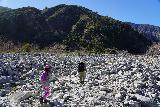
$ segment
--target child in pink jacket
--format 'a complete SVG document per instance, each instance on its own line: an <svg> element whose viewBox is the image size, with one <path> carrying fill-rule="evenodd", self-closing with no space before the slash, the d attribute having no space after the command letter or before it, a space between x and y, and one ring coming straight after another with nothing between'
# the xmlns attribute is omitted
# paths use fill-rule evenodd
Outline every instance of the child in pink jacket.
<svg viewBox="0 0 160 107"><path fill-rule="evenodd" d="M51 67L48 65L47 64L44 68L44 69L41 74L40 77L40 81L42 85L42 89L43 91L42 96L40 100L41 100L41 102L45 101L48 96L50 95L50 91L49 80L51 75L50 71Z"/></svg>

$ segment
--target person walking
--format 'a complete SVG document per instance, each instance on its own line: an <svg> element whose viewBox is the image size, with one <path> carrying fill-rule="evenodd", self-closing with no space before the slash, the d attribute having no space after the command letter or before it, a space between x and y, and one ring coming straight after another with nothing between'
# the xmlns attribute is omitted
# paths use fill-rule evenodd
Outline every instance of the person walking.
<svg viewBox="0 0 160 107"><path fill-rule="evenodd" d="M40 94L42 94L40 100L41 105L42 103L46 103L47 101L47 97L50 96L50 82L49 84L50 81L51 75L52 77L51 72L51 67L48 65L47 64L44 68L44 69L41 74L40 76L41 88L41 89L43 93Z"/></svg>
<svg viewBox="0 0 160 107"><path fill-rule="evenodd" d="M79 64L78 62L78 70L80 81L81 84L84 84L84 81L86 76L86 72L84 71L86 71L86 67L84 62L80 62Z"/></svg>

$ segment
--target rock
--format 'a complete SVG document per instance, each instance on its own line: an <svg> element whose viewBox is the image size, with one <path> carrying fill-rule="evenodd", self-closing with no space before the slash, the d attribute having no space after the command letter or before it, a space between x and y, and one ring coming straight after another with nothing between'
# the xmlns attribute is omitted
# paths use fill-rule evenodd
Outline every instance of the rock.
<svg viewBox="0 0 160 107"><path fill-rule="evenodd" d="M91 103L91 102L95 100L94 97L89 97L88 96L87 101Z"/></svg>
<svg viewBox="0 0 160 107"><path fill-rule="evenodd" d="M95 86L99 86L99 82L98 81L94 81L93 84Z"/></svg>
<svg viewBox="0 0 160 107"><path fill-rule="evenodd" d="M100 91L106 91L104 92L108 93L112 92L112 90L106 87L102 86L100 87Z"/></svg>
<svg viewBox="0 0 160 107"><path fill-rule="evenodd" d="M71 75L70 72L66 71L63 73L63 76L67 76Z"/></svg>
<svg viewBox="0 0 160 107"><path fill-rule="evenodd" d="M0 79L0 84L6 84L4 83L8 82L8 80L6 76L1 76Z"/></svg>
<svg viewBox="0 0 160 107"><path fill-rule="evenodd" d="M122 101L123 99L123 95L121 93L117 93L116 95L115 93L115 99L118 101Z"/></svg>
<svg viewBox="0 0 160 107"><path fill-rule="evenodd" d="M139 70L138 68L133 68L133 70L129 73L132 75L136 74Z"/></svg>
<svg viewBox="0 0 160 107"><path fill-rule="evenodd" d="M62 103L61 103L57 100L53 100L55 101L51 101L49 105L46 106L45 104L45 107L53 107L51 106L55 107L53 106L59 107L63 107Z"/></svg>
<svg viewBox="0 0 160 107"><path fill-rule="evenodd" d="M19 92L14 92L16 93L12 94L9 96L8 97L9 100L11 105L15 105L20 104L20 101L24 100L32 96L33 96L37 95L32 91L17 91Z"/></svg>
<svg viewBox="0 0 160 107"><path fill-rule="evenodd" d="M64 95L63 100L64 98L64 102L71 101L72 100L72 96L66 95Z"/></svg>
<svg viewBox="0 0 160 107"><path fill-rule="evenodd" d="M101 105L101 102L97 100L97 101L94 102L94 106L98 106Z"/></svg>
<svg viewBox="0 0 160 107"><path fill-rule="evenodd" d="M118 73L119 75L123 75L123 71L120 70Z"/></svg>
<svg viewBox="0 0 160 107"><path fill-rule="evenodd" d="M137 94L133 95L139 100L145 102L150 102L152 100L148 97L147 97Z"/></svg>
<svg viewBox="0 0 160 107"><path fill-rule="evenodd" d="M5 90L11 90L11 84L9 83L5 83L3 86Z"/></svg>
<svg viewBox="0 0 160 107"><path fill-rule="evenodd" d="M136 81L135 80L134 85L136 88L141 88L142 84L142 82L140 81Z"/></svg>
<svg viewBox="0 0 160 107"><path fill-rule="evenodd" d="M105 96L101 96L97 98L97 100L104 101L106 101L106 97Z"/></svg>
<svg viewBox="0 0 160 107"><path fill-rule="evenodd" d="M77 71L75 70L74 69L71 73L71 75L77 75Z"/></svg>
<svg viewBox="0 0 160 107"><path fill-rule="evenodd" d="M6 87L17 87L17 89L21 90L20 93L16 92L8 96L14 95L13 99L16 100L15 103L17 102L20 100L20 102L23 106L27 107L31 106L30 103L38 101L39 96L32 97L28 97L24 92L26 91L39 90L41 85L39 82L39 71L43 70L44 64L48 63L53 66L52 70L52 74L54 74L53 79L50 84L52 91L52 95L48 97L51 101L56 99L61 102L65 99L69 105L76 104L76 106L80 106L82 104L88 107L93 106L118 107L123 105L130 106L138 106L139 103L145 107L156 104L160 103L160 84L159 80L160 76L159 69L160 68L159 63L160 57L154 58L150 58L156 63L149 64L144 61L149 57L146 55L130 55L126 54L110 55L84 55L80 56L76 55L68 55L64 54L62 55L43 53L33 54L35 55L25 53L23 54L0 54L0 71L0 82L4 83L4 88L1 84L1 89L6 91L6 96L1 98L7 97L7 93L11 91ZM77 73L77 63L80 61L85 61L87 70L86 82L82 86L79 82L79 77ZM0 105L7 105L7 98L6 101L0 99ZM105 64L106 61L112 62L112 64ZM23 74L24 78L20 78ZM15 104L15 107L19 106ZM157 67L154 66L157 65Z"/></svg>
<svg viewBox="0 0 160 107"><path fill-rule="evenodd" d="M129 101L129 106L132 107L141 107L141 104L139 102L135 101L131 101L133 100Z"/></svg>
<svg viewBox="0 0 160 107"><path fill-rule="evenodd" d="M9 107L9 106L8 102L7 97L0 97L0 107Z"/></svg>
<svg viewBox="0 0 160 107"><path fill-rule="evenodd" d="M54 91L59 91L60 89L60 87L56 86L55 85L52 89L54 93Z"/></svg>
<svg viewBox="0 0 160 107"><path fill-rule="evenodd" d="M6 91L5 90L1 90L0 93L0 97L5 97L6 95Z"/></svg>

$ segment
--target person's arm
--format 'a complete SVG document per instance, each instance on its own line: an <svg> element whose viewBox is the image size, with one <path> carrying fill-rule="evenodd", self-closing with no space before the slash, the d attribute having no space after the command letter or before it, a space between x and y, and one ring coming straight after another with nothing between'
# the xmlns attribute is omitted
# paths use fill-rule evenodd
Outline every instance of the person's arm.
<svg viewBox="0 0 160 107"><path fill-rule="evenodd" d="M84 66L84 70L87 71L86 66L85 64Z"/></svg>

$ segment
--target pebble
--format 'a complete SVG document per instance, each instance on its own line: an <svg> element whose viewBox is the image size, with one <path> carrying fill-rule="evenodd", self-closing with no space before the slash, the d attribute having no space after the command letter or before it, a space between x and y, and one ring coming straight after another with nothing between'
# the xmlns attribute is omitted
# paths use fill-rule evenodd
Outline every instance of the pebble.
<svg viewBox="0 0 160 107"><path fill-rule="evenodd" d="M41 86L39 82L39 72L43 70L44 63L49 63L52 67L53 74L55 79L51 82L52 93L51 98L55 98L62 103L66 100L69 105L76 104L78 107L80 104L88 106L96 106L115 107L121 105L123 106L128 104L131 107L140 107L140 102L144 102L144 104L151 105L156 105L160 104L160 74L158 70L160 69L160 56L151 58L154 63L152 64L146 62L147 55L125 55L121 54L117 55L86 55L82 56L72 55L63 54L63 55L52 54L40 53L31 55L31 54L9 54L0 54L0 84L5 84L0 87L0 98L4 98L9 96L11 94L16 96L15 98L23 100L21 104L26 106L24 107L31 106L28 102L33 102L38 103L39 99L38 100L39 96L21 98L23 95L16 93L16 90L22 91L22 93L26 91L39 91ZM85 61L87 69L85 82L83 85L79 83L79 77L77 71L77 63L80 61ZM9 100L0 100L0 106L4 106L10 105L6 102ZM58 95L60 97L53 97Z"/></svg>

